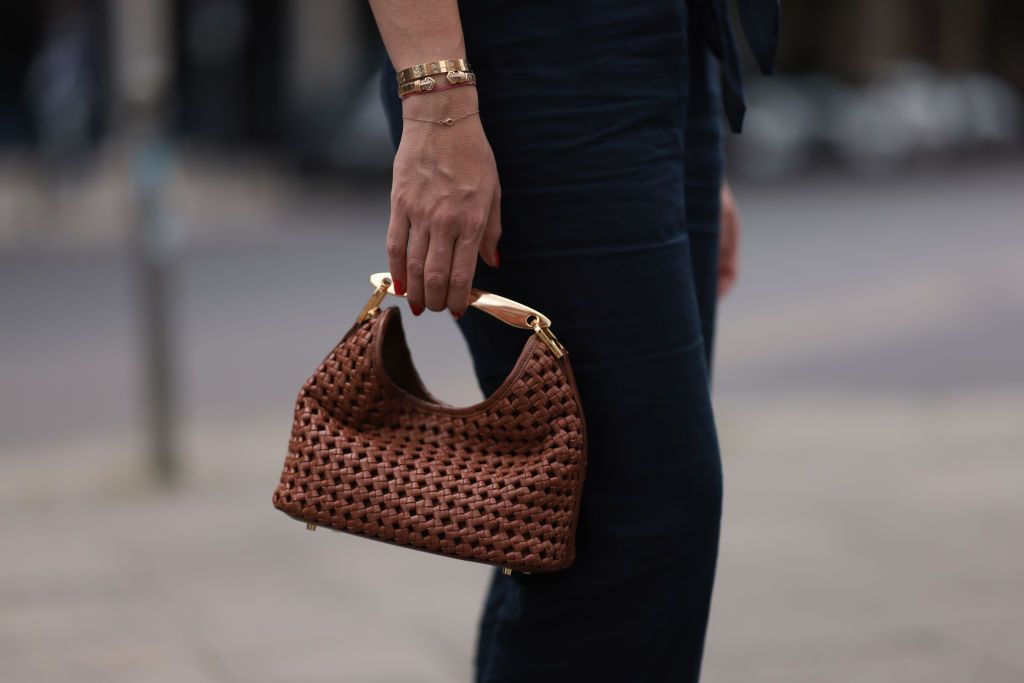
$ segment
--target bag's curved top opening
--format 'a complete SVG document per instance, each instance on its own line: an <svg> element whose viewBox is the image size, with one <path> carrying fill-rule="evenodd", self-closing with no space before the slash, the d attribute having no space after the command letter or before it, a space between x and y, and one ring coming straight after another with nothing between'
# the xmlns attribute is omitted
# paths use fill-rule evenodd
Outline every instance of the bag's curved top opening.
<svg viewBox="0 0 1024 683"><path fill-rule="evenodd" d="M419 408L426 411L464 416L485 411L507 394L523 371L527 363L534 353L538 338L533 333L528 336L515 364L502 384L488 397L477 403L462 407L449 404L436 397L426 388L413 363L404 332L398 307L387 307L374 317L373 324L379 325L371 351L373 362L383 385L387 390Z"/></svg>

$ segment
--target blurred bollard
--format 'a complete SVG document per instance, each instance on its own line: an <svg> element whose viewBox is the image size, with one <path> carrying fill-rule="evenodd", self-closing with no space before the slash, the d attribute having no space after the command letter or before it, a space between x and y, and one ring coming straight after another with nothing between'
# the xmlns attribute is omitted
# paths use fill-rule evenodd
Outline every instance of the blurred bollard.
<svg viewBox="0 0 1024 683"><path fill-rule="evenodd" d="M136 188L138 207L135 241L136 269L138 276L140 317L149 444L154 475L160 484L170 486L176 482L180 473L178 446L175 439L176 403L174 336L174 283L180 252L180 231L170 219L162 200L170 164L169 144L157 132L148 140L142 141L136 163Z"/></svg>
<svg viewBox="0 0 1024 683"><path fill-rule="evenodd" d="M164 134L172 59L170 34L172 7L168 0L118 0L114 5L118 58L115 62L122 66L117 80L126 140L134 166L135 194L134 253L139 292L138 297L147 434L152 473L159 484L169 488L180 478L179 446L176 442L176 366L174 348L174 276L180 252L180 241L163 199L170 167L170 146Z"/></svg>

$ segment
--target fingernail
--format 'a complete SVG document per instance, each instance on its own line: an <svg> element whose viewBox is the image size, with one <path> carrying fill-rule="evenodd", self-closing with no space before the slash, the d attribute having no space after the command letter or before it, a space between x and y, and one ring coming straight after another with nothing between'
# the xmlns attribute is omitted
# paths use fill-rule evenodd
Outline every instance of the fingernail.
<svg viewBox="0 0 1024 683"><path fill-rule="evenodd" d="M456 320L457 320L461 317L462 313L453 311L451 311L451 317Z"/></svg>
<svg viewBox="0 0 1024 683"><path fill-rule="evenodd" d="M423 309L421 306L418 306L414 304L410 304L411 309L414 315L418 316L422 313Z"/></svg>
<svg viewBox="0 0 1024 683"><path fill-rule="evenodd" d="M397 295L401 295L405 294L405 287L403 282L395 277L394 281L394 285L395 291Z"/></svg>
<svg viewBox="0 0 1024 683"><path fill-rule="evenodd" d="M499 267L500 263L499 253L497 249L495 249L494 258L495 263L495 267Z"/></svg>

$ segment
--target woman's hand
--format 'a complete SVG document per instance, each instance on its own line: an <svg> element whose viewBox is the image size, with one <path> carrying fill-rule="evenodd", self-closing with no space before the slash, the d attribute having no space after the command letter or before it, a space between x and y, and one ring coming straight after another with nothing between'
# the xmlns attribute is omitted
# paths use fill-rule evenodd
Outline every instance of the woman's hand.
<svg viewBox="0 0 1024 683"><path fill-rule="evenodd" d="M478 115L471 115L448 126L405 118L401 141L394 161L390 221L387 238L388 263L398 292L406 291L411 310L417 316L426 308L436 311L447 309L458 319L466 309L475 270L477 253L491 266L498 267L497 245L501 234L500 213L500 190L495 160ZM476 88L471 85L433 93L409 96L403 100L403 117L437 120L448 117L455 118L477 110Z"/></svg>
<svg viewBox="0 0 1024 683"><path fill-rule="evenodd" d="M741 219L735 201L728 184L723 182L721 192L720 245L717 294L719 298L725 296L733 287L738 278L739 260L739 248L741 236Z"/></svg>

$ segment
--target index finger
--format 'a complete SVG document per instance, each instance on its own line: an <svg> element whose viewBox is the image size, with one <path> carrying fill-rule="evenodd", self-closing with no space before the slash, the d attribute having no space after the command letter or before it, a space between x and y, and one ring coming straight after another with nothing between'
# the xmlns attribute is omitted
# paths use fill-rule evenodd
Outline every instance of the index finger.
<svg viewBox="0 0 1024 683"><path fill-rule="evenodd" d="M406 291L406 285L408 281L406 271L406 258L409 233L409 220L405 213L393 209L387 232L386 247L389 267L396 294L403 295Z"/></svg>

